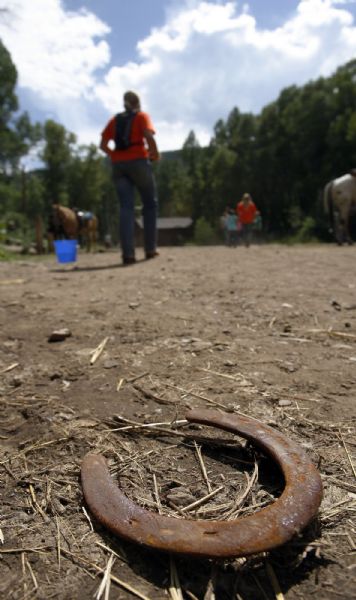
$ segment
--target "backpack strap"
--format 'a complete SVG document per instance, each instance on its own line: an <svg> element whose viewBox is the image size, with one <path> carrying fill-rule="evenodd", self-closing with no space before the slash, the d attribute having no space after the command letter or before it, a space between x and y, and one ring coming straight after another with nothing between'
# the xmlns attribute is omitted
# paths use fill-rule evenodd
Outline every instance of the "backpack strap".
<svg viewBox="0 0 356 600"><path fill-rule="evenodd" d="M131 130L133 120L137 113L132 111L127 111L116 114L115 119L115 150L123 150L127 149L131 146L136 145L141 145L140 141L132 143L130 140Z"/></svg>

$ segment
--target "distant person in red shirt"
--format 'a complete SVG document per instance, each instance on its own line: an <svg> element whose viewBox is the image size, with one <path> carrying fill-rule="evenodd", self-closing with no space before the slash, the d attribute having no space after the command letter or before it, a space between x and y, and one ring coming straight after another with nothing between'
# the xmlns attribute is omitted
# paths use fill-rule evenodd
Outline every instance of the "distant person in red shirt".
<svg viewBox="0 0 356 600"><path fill-rule="evenodd" d="M120 204L120 236L123 264L128 265L135 263L135 213L134 208L135 188L137 188L141 197L144 229L144 246L146 259L153 258L158 255L157 248L157 200L156 187L152 169L151 161L159 160L159 154L156 142L154 138L155 131L149 115L141 110L139 97L135 92L127 91L123 98L125 111L111 118L102 132L100 147L111 159L113 170L113 178Z"/></svg>
<svg viewBox="0 0 356 600"><path fill-rule="evenodd" d="M249 247L251 240L254 218L255 219L257 208L251 197L249 193L245 193L242 198L242 199L237 205L236 210L241 228L241 237L243 242L246 247Z"/></svg>

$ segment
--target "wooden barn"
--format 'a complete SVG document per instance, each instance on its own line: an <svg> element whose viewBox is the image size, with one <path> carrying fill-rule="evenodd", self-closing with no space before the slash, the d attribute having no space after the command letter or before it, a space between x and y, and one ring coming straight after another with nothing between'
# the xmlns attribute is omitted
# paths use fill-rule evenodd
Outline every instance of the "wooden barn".
<svg viewBox="0 0 356 600"><path fill-rule="evenodd" d="M171 246L184 244L192 238L193 230L193 220L189 217L162 217L157 219L158 241L159 246ZM143 217L136 218L136 242L137 246L143 246Z"/></svg>

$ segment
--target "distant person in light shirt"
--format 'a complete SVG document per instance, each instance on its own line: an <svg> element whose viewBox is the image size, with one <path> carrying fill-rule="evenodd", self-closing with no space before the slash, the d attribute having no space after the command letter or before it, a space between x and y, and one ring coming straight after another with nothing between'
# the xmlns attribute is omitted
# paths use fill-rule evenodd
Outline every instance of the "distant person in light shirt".
<svg viewBox="0 0 356 600"><path fill-rule="evenodd" d="M228 241L227 245L231 247L236 247L238 239L238 218L235 211L233 209L229 209L228 215L226 219L226 225L228 237Z"/></svg>

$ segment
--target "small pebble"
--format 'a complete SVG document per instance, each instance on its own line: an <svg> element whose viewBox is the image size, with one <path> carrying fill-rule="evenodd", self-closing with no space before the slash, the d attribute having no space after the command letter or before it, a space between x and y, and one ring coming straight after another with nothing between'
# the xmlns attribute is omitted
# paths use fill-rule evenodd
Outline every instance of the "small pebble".
<svg viewBox="0 0 356 600"><path fill-rule="evenodd" d="M48 338L48 342L56 342L63 341L68 337L72 335L70 330L66 328L56 330L52 332Z"/></svg>

